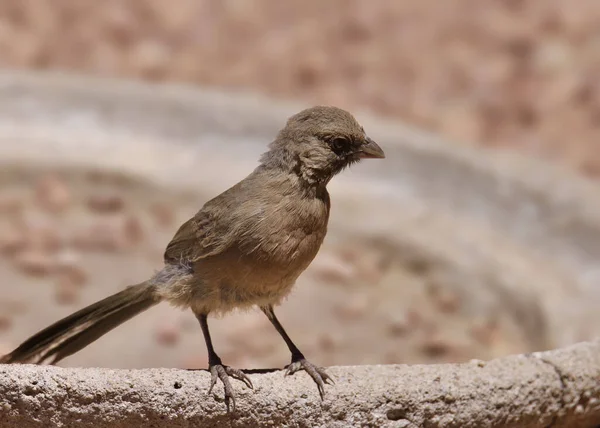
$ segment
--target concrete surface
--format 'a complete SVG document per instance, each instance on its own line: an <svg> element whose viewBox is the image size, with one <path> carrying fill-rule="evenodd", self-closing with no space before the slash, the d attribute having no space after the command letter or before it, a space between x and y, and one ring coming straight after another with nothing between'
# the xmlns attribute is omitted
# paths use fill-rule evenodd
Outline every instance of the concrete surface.
<svg viewBox="0 0 600 428"><path fill-rule="evenodd" d="M226 415L220 387L207 396L208 372L164 369L130 370L78 369L25 365L0 365L0 424L3 428L66 427L126 428L135 426L154 427L208 427L212 426L259 427L371 426L376 427L519 427L523 428L546 427L585 428L600 424L600 342L589 342L550 352L512 356L486 362L475 361L454 365L405 365L333 367L330 371L337 383L329 388L322 403L312 382L303 372L286 378L282 371L250 374L255 390L249 391L236 382L238 412Z"/></svg>

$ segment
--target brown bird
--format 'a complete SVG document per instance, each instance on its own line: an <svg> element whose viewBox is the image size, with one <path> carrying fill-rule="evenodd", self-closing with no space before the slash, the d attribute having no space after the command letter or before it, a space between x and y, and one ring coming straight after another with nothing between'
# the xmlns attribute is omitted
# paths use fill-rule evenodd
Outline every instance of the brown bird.
<svg viewBox="0 0 600 428"><path fill-rule="evenodd" d="M366 135L364 130L350 113L335 107L318 106L304 110L290 118L261 158L259 166L243 180L205 204L197 214L181 226L167 247L164 256L164 267L150 279L106 298L74 313L35 334L10 353L0 359L0 363L41 363L48 360L53 364L78 351L127 320L162 301L166 301L177 307L190 308L198 319L206 342L211 380L209 394L219 378L223 384L227 409L235 409L235 399L229 377L240 380L252 389L250 378L240 370L224 365L213 348L207 321L208 314L224 313L236 308L259 306L286 343L291 353L291 363L287 368L288 375L304 369L316 383L322 399L324 392L324 384L332 381L324 370L308 361L287 334L275 315L273 308L289 293L296 280L315 257L326 235L330 209L330 199L326 187L332 177L348 166L364 158L385 158L382 149Z"/></svg>

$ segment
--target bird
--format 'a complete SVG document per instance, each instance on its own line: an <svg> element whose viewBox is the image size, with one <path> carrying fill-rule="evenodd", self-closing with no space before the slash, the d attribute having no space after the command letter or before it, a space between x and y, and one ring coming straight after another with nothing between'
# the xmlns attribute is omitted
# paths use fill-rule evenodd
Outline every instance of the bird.
<svg viewBox="0 0 600 428"><path fill-rule="evenodd" d="M275 315L274 307L287 297L299 276L315 258L327 233L331 205L327 185L334 176L351 165L368 158L385 158L384 152L350 113L335 106L315 106L301 111L290 117L260 158L258 165L247 177L204 204L194 216L180 226L164 252L164 265L146 280L136 285L131 285L56 322L33 335L11 352L0 358L0 363L54 364L80 350L136 315L163 301L181 309L191 309L200 324L208 354L208 368L211 375L209 395L219 379L223 385L227 411L235 411L236 401L230 378L240 381L252 390L253 384L243 371L224 364L214 349L208 325L208 315L222 315L235 309L260 308L285 342L291 354L291 363L287 366L287 375L304 370L315 382L322 400L325 393L325 384L332 384L333 380L323 368L311 363L294 343Z"/></svg>

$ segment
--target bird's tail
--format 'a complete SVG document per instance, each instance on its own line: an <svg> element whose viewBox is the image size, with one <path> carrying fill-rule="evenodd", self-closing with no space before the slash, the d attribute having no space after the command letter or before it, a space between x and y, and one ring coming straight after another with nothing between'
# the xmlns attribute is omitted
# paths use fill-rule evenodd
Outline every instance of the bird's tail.
<svg viewBox="0 0 600 428"><path fill-rule="evenodd" d="M10 353L0 358L0 363L34 363L38 364L52 358L50 363L53 364L80 350L129 319L158 303L160 299L156 295L154 285L148 281L128 287L122 291L86 307L60 320L32 336Z"/></svg>

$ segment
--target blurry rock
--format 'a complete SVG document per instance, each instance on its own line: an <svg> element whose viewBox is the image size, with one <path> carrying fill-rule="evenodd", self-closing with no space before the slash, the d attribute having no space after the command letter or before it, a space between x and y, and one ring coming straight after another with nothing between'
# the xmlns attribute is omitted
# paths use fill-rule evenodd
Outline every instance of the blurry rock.
<svg viewBox="0 0 600 428"><path fill-rule="evenodd" d="M140 243L144 237L144 231L142 223L140 218L133 215L129 215L124 218L123 223L123 236L125 240L128 244L133 245Z"/></svg>
<svg viewBox="0 0 600 428"><path fill-rule="evenodd" d="M115 221L99 221L86 228L77 232L73 240L73 244L77 249L84 250L88 250L112 252L120 251L124 249L128 246L125 237Z"/></svg>
<svg viewBox="0 0 600 428"><path fill-rule="evenodd" d="M25 274L33 276L43 276L51 273L55 266L55 262L51 256L39 250L24 250L16 255L14 259L15 266Z"/></svg>
<svg viewBox="0 0 600 428"><path fill-rule="evenodd" d="M286 350L285 346L281 349L281 339L265 316L261 313L251 313L243 316L243 319L234 320L225 324L226 330L219 335L226 338L227 347L223 351L224 355L235 359L241 361L247 362L252 359L263 361L276 355L280 352ZM281 319L284 325L289 324L285 319Z"/></svg>
<svg viewBox="0 0 600 428"><path fill-rule="evenodd" d="M542 73L556 73L566 69L574 62L572 56L573 52L568 43L564 42L559 39L553 38L555 39L548 39L539 44L532 57L532 60L536 69Z"/></svg>
<svg viewBox="0 0 600 428"><path fill-rule="evenodd" d="M66 183L60 178L54 175L47 175L39 180L36 184L36 199L40 207L50 212L61 212L68 208L71 201L71 193Z"/></svg>
<svg viewBox="0 0 600 428"><path fill-rule="evenodd" d="M245 349L243 353L238 349L234 349L230 347L225 347L223 350L219 351L219 355L223 360L228 362L232 366L241 368L244 367L253 367L249 362L255 356L252 350Z"/></svg>
<svg viewBox="0 0 600 428"><path fill-rule="evenodd" d="M430 274L432 267L432 261L428 258L419 254L410 254L404 261L406 268L412 273L419 276L424 276Z"/></svg>
<svg viewBox="0 0 600 428"><path fill-rule="evenodd" d="M155 79L163 77L167 70L168 58L170 57L168 47L159 41L149 40L141 40L133 49L131 53L132 57L132 62L139 73L140 73L145 77Z"/></svg>
<svg viewBox="0 0 600 428"><path fill-rule="evenodd" d="M384 354L381 361L381 364L405 364L407 363L405 358L402 353L402 351L388 351L384 353Z"/></svg>
<svg viewBox="0 0 600 428"><path fill-rule="evenodd" d="M182 331L189 332L197 332L199 327L199 323L197 319L193 316L190 316L186 313L182 313L182 314L178 322L178 324Z"/></svg>
<svg viewBox="0 0 600 428"><path fill-rule="evenodd" d="M97 194L99 195L94 195L89 198L87 204L90 210L99 213L113 213L122 211L125 205L125 203L122 197L118 195L114 194Z"/></svg>
<svg viewBox="0 0 600 428"><path fill-rule="evenodd" d="M110 178L107 172L100 169L91 169L85 172L85 176L89 183L96 184L104 184L109 182Z"/></svg>
<svg viewBox="0 0 600 428"><path fill-rule="evenodd" d="M58 262L56 268L56 272L57 284L61 285L64 284L69 287L78 288L83 286L87 283L88 279L86 272L79 266L77 264L71 263Z"/></svg>
<svg viewBox="0 0 600 428"><path fill-rule="evenodd" d="M15 298L11 298L5 295L0 302L0 313L1 313L7 316L12 316L24 313L27 309L27 305L26 301L19 299Z"/></svg>
<svg viewBox="0 0 600 428"><path fill-rule="evenodd" d="M453 343L451 347L449 352L442 358L440 360L445 363L463 363L468 361L475 355L483 355L483 358L488 359L493 358L493 354L489 354L484 350L477 346L469 345L461 341L458 343Z"/></svg>
<svg viewBox="0 0 600 428"><path fill-rule="evenodd" d="M173 225L175 219L175 215L172 208L165 204L157 203L150 206L150 212L154 219L157 225L162 227L167 228Z"/></svg>
<svg viewBox="0 0 600 428"><path fill-rule="evenodd" d="M64 240L61 236L59 230L48 225L31 225L26 232L27 236L26 241L29 248L51 253L56 251L64 245Z"/></svg>
<svg viewBox="0 0 600 428"><path fill-rule="evenodd" d="M427 292L432 302L441 312L448 313L454 313L460 308L460 300L457 294L446 285L440 282L445 280L442 278L438 278L434 275L427 281L426 286Z"/></svg>
<svg viewBox="0 0 600 428"><path fill-rule="evenodd" d="M365 294L355 294L353 295L349 295L347 299L346 299L337 306L336 314L342 318L347 319L355 319L363 317L367 312L369 308L370 302L369 296Z"/></svg>
<svg viewBox="0 0 600 428"><path fill-rule="evenodd" d="M340 343L338 337L334 333L327 332L320 334L318 341L318 348L322 351L327 352L331 352L339 348Z"/></svg>
<svg viewBox="0 0 600 428"><path fill-rule="evenodd" d="M589 158L583 160L580 162L579 169L586 175L592 177L596 180L600 175L600 159Z"/></svg>
<svg viewBox="0 0 600 428"><path fill-rule="evenodd" d="M468 143L474 143L479 142L483 133L482 125L474 105L465 103L462 105L445 109L439 117L441 132L451 138L458 141L464 141Z"/></svg>
<svg viewBox="0 0 600 428"><path fill-rule="evenodd" d="M56 254L56 261L58 269L67 268L67 269L73 267L78 266L81 260L81 254L73 250L65 250L61 251Z"/></svg>
<svg viewBox="0 0 600 428"><path fill-rule="evenodd" d="M55 286L55 300L57 304L63 305L67 305L76 303L79 299L80 295L79 290L80 287L72 282L67 280L60 280Z"/></svg>
<svg viewBox="0 0 600 428"><path fill-rule="evenodd" d="M318 279L327 283L338 284L343 284L352 281L355 277L354 269L350 264L330 253L324 253L314 260L311 266L311 271Z"/></svg>
<svg viewBox="0 0 600 428"><path fill-rule="evenodd" d="M19 218L15 220L15 228L19 230L25 237L27 249L39 250L45 252L54 252L64 245L66 241L56 220L37 210L27 210Z"/></svg>
<svg viewBox="0 0 600 428"><path fill-rule="evenodd" d="M310 87L319 83L323 76L323 72L327 69L327 54L318 49L311 49L309 52L297 66L294 71L295 82L302 87Z"/></svg>
<svg viewBox="0 0 600 428"><path fill-rule="evenodd" d="M17 213L21 211L23 207L23 202L21 198L17 195L13 194L0 194L0 214L4 214L8 213L12 214Z"/></svg>
<svg viewBox="0 0 600 428"><path fill-rule="evenodd" d="M193 355L187 356L182 362L180 366L185 369L206 369L208 366L208 360L207 355L202 354L198 353ZM230 364L232 363L227 363Z"/></svg>
<svg viewBox="0 0 600 428"><path fill-rule="evenodd" d="M364 245L348 245L337 250L341 260L347 263L351 267L355 277L369 284L374 284L380 281L385 269L386 265L380 250Z"/></svg>
<svg viewBox="0 0 600 428"><path fill-rule="evenodd" d="M6 355L14 349L14 346L9 345L9 344L4 342L0 342L0 356Z"/></svg>
<svg viewBox="0 0 600 428"><path fill-rule="evenodd" d="M424 354L430 357L440 357L450 353L453 348L452 344L448 338L442 337L439 333L437 334L428 335L420 341L419 347Z"/></svg>
<svg viewBox="0 0 600 428"><path fill-rule="evenodd" d="M8 330L12 325L12 320L10 316L6 314L0 314L0 332ZM1 355L1 350L0 353Z"/></svg>
<svg viewBox="0 0 600 428"><path fill-rule="evenodd" d="M245 348L249 348L262 342L265 336L262 332L268 329L272 329L272 326L266 317L261 313L252 312L254 313L245 314L243 321L237 322L227 323L225 327L224 334L230 343L235 344L236 350L240 347Z"/></svg>
<svg viewBox="0 0 600 428"><path fill-rule="evenodd" d="M366 284L371 285L379 283L383 275L384 271L380 265L377 260L365 260L360 263L355 268L357 275L361 280L365 281Z"/></svg>
<svg viewBox="0 0 600 428"><path fill-rule="evenodd" d="M0 230L0 254L1 254L7 257L12 257L16 256L19 252L25 249L27 245L27 241L26 237L21 230L13 227L7 227Z"/></svg>
<svg viewBox="0 0 600 428"><path fill-rule="evenodd" d="M180 329L177 325L165 323L157 328L155 332L155 336L156 340L160 345L165 346L174 346L179 341L181 336Z"/></svg>
<svg viewBox="0 0 600 428"><path fill-rule="evenodd" d="M341 260L350 264L354 264L358 260L361 258L361 249L355 245L348 245L346 246L342 246L336 249L336 255L338 255Z"/></svg>
<svg viewBox="0 0 600 428"><path fill-rule="evenodd" d="M399 310L395 312L388 315L387 328L388 331L391 336L403 336L410 332L411 326L411 319L406 311Z"/></svg>
<svg viewBox="0 0 600 428"><path fill-rule="evenodd" d="M480 319L475 321L469 330L472 337L480 344L489 346L493 343L497 335L498 329L498 325L495 320L487 319Z"/></svg>
<svg viewBox="0 0 600 428"><path fill-rule="evenodd" d="M415 309L409 309L406 313L407 320L410 326L416 328L416 327L420 327L424 322L423 316L422 316L421 312L420 312Z"/></svg>
<svg viewBox="0 0 600 428"><path fill-rule="evenodd" d="M437 306L442 312L447 313L454 313L459 309L460 303L458 296L450 290L443 290L435 296L435 302Z"/></svg>

